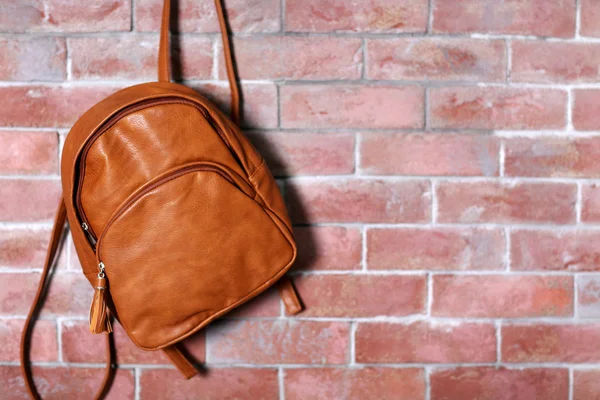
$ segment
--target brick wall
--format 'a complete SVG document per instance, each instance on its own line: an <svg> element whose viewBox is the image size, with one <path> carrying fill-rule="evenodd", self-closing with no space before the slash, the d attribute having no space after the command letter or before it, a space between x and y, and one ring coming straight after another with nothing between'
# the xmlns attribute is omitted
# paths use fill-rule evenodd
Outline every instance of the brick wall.
<svg viewBox="0 0 600 400"><path fill-rule="evenodd" d="M269 399L600 400L600 130L600 0L227 0L245 100L245 126L284 187L301 251L294 277L308 310L294 319L286 317L277 294L270 292L188 342L189 350L201 358L206 348L208 375L185 382L161 353L143 353L116 328L120 368L110 399ZM0 398L25 398L18 366L18 337L37 284L59 191L59 148L69 128L81 113L104 96L131 84L155 79L160 0L4 0L0 6L0 297ZM48 398L84 399L102 381L103 338L87 333L86 318L92 291L82 276L71 244L66 244L41 321L35 330L33 355L39 387ZM228 92L212 0L180 0L175 46L177 76L227 108Z"/></svg>

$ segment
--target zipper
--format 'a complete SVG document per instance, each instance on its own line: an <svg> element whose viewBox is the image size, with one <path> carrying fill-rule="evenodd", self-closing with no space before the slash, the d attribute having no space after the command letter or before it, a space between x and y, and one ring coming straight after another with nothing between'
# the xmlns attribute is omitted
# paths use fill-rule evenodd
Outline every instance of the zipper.
<svg viewBox="0 0 600 400"><path fill-rule="evenodd" d="M183 104L192 106L199 110L208 121L228 147L231 148L231 145L206 108L191 100L173 96L162 97L144 100L125 108L114 115L99 129L94 133L86 143L82 150L79 161L79 172L78 183L75 194L75 206L81 222L81 225L94 251L97 241L97 237L89 223L82 206L81 199L81 191L85 174L85 162L89 151L91 147L98 138L125 116L156 105L171 104Z"/></svg>
<svg viewBox="0 0 600 400"><path fill-rule="evenodd" d="M96 256L98 264L104 265L100 259L99 249L102 239L114 221L130 208L129 207L146 194L157 187L162 185L172 180L191 172L200 171L206 171L216 173L233 185L239 189L239 187L229 175L220 168L210 165L202 163L195 163L168 173L162 177L160 176L155 181L151 181L139 189L137 193L120 206L118 210L112 215L103 230L100 236L96 241Z"/></svg>

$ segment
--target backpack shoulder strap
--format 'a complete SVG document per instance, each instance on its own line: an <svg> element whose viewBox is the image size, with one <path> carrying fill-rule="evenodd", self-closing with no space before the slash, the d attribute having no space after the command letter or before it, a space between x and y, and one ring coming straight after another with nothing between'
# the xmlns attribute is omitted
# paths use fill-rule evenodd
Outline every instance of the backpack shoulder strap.
<svg viewBox="0 0 600 400"><path fill-rule="evenodd" d="M63 198L61 198L59 206L56 215L49 245L42 273L35 298L25 322L20 345L20 354L21 368L25 381L25 385L31 397L35 399L41 399L34 382L32 372L30 358L30 353L31 335L38 315L45 296L50 279L50 271L54 263L63 234L66 221L66 210ZM114 343L112 334L106 334L106 364L105 375L100 389L96 395L95 399L102 399L107 393L114 376L115 370L114 364L115 352Z"/></svg>
<svg viewBox="0 0 600 400"><path fill-rule="evenodd" d="M231 94L231 111L232 119L236 124L240 123L241 112L239 90L232 52L232 48L229 37L227 20L223 6L222 0L215 0L215 5L217 12L221 34L225 61L228 78ZM161 82L169 82L171 77L170 68L169 34L170 20L170 8L171 10L170 0L164 0L159 46L158 63L158 80Z"/></svg>

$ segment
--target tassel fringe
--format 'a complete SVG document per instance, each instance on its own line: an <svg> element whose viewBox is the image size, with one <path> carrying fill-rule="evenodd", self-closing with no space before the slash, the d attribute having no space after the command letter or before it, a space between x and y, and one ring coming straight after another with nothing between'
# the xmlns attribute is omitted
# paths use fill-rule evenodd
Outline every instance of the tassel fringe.
<svg viewBox="0 0 600 400"><path fill-rule="evenodd" d="M89 317L90 331L95 334L106 333L112 333L112 326L108 309L106 305L107 286L106 278L100 276L96 279L95 292L91 304Z"/></svg>

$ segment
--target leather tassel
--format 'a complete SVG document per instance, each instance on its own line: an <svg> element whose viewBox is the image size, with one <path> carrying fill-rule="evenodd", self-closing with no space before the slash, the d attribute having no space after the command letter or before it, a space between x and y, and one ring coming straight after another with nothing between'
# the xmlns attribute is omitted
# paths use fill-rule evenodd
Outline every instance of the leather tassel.
<svg viewBox="0 0 600 400"><path fill-rule="evenodd" d="M91 305L89 319L90 327L90 331L95 334L106 333L112 333L112 327L108 310L106 305L107 285L106 276L99 276L96 278L95 291Z"/></svg>

